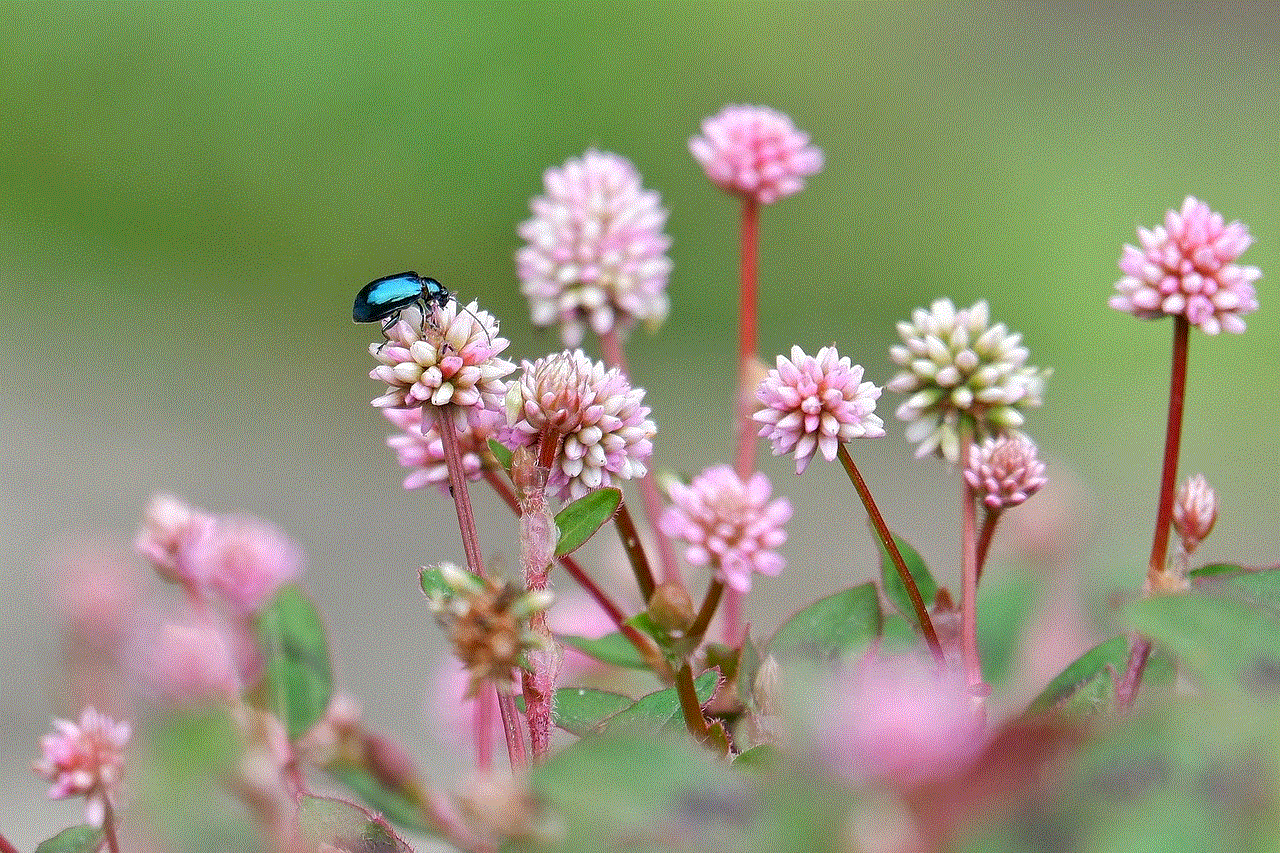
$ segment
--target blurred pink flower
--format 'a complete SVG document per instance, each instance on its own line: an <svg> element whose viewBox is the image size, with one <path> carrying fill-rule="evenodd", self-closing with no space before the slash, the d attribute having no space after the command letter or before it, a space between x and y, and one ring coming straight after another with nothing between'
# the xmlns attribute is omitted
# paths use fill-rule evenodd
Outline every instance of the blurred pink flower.
<svg viewBox="0 0 1280 853"><path fill-rule="evenodd" d="M1008 434L986 439L979 445L971 445L969 459L964 472L965 480L982 498L984 504L991 509L998 510L1016 506L1024 502L1046 484L1045 465L1038 459L1036 445L1023 434Z"/></svg>
<svg viewBox="0 0 1280 853"><path fill-rule="evenodd" d="M776 551L787 539L783 526L792 516L792 506L785 497L770 503L771 487L765 474L757 473L744 483L730 466L715 466L695 477L689 486L674 482L669 491L672 503L660 519L659 526L664 533L689 543L684 556L691 565L712 567L717 577L737 592L747 592L751 589L753 571L768 576L778 576L786 562Z"/></svg>
<svg viewBox="0 0 1280 853"><path fill-rule="evenodd" d="M478 310L474 302L461 312L456 301L451 300L442 307L433 303L432 315L424 320L418 307L411 306L403 310L399 320L387 330L387 343L369 345L370 352L380 364L369 373L371 378L386 382L387 392L371 402L377 408L397 408L420 407L425 403L435 407L452 406L457 428L460 433L469 422L483 421L483 411L501 411L505 379L516 367L498 355L510 345L508 340L498 336L498 324L488 312Z"/></svg>
<svg viewBox="0 0 1280 853"><path fill-rule="evenodd" d="M818 755L823 764L841 776L857 782L879 780L891 786L903 788L959 770L973 758L983 746L985 736L964 681L958 674L938 671L932 662L910 654L896 657L866 659L837 675L815 710Z"/></svg>
<svg viewBox="0 0 1280 853"><path fill-rule="evenodd" d="M643 405L644 389L632 387L617 367L606 370L602 362L594 362L580 350L566 351L522 364L522 377L510 386L507 397L507 425L500 430L499 439L509 448L537 446L544 431L556 433L563 439L547 483L549 489L557 490L560 500L580 498L592 490L612 484L614 478L631 479L645 476L656 429L648 407Z"/></svg>
<svg viewBox="0 0 1280 853"><path fill-rule="evenodd" d="M821 347L816 356L808 356L797 346L792 346L790 361L779 354L776 365L757 389L756 397L765 406L753 415L754 420L764 424L758 435L771 439L774 456L795 452L797 474L801 474L818 450L829 462L835 458L839 444L857 438L876 438L884 436L883 421L873 413L882 390L869 381L864 382L862 365L852 365L848 357L841 358L834 347Z"/></svg>
<svg viewBox="0 0 1280 853"><path fill-rule="evenodd" d="M232 700L240 694L243 684L241 672L251 665L252 652L244 638L235 636L232 629L208 611L184 610L175 615L145 618L139 621L130 651L130 668L146 693L166 704L178 707L193 707Z"/></svg>
<svg viewBox="0 0 1280 853"><path fill-rule="evenodd" d="M53 720L54 731L41 739L41 757L33 763L33 772L53 783L48 795L52 800L78 796L86 796L85 821L101 828L108 807L113 801L124 770L123 750L131 738L131 725L127 722L117 722L90 707L83 709L78 723L63 719Z"/></svg>
<svg viewBox="0 0 1280 853"><path fill-rule="evenodd" d="M198 569L183 559L183 548L206 533L214 523L213 516L189 505L183 499L162 493L152 497L144 512L143 523L134 541L134 548L151 562L160 576L188 587L198 587L205 579L198 574Z"/></svg>
<svg viewBox="0 0 1280 853"><path fill-rule="evenodd" d="M789 117L778 111L763 106L731 105L701 123L702 135L690 138L689 149L711 181L728 192L752 198L761 204L769 204L804 189L804 179L819 172L823 165L823 153L811 144L807 134L797 130Z"/></svg>
<svg viewBox="0 0 1280 853"><path fill-rule="evenodd" d="M518 234L526 243L515 256L523 294L529 299L534 326L547 326L561 322L563 343L573 348L582 342L584 324L600 336L617 327L626 332L642 321L656 327L666 318L669 305L666 289L671 263L666 254L671 242L663 231L667 215L656 192L643 190L638 173L628 160L615 154L593 150L544 173L545 194L530 201L533 217L520 225Z"/></svg>
<svg viewBox="0 0 1280 853"><path fill-rule="evenodd" d="M1125 275L1114 285L1118 293L1108 301L1111 307L1144 319L1181 314L1209 335L1224 331L1239 333L1246 329L1242 316L1258 308L1254 282L1262 276L1259 268L1234 263L1253 241L1246 226L1238 221L1225 225L1222 216L1194 197L1187 196L1180 211L1168 210L1163 226L1137 229L1141 248L1125 244L1119 267Z"/></svg>
<svg viewBox="0 0 1280 853"><path fill-rule="evenodd" d="M248 615L259 611L282 585L297 578L302 572L303 556L297 545L274 525L260 519L242 516L227 516L220 518L200 536L184 548L184 559L210 588L222 595L240 615Z"/></svg>
<svg viewBox="0 0 1280 853"><path fill-rule="evenodd" d="M381 410L384 416L403 431L387 438L387 444L396 454L401 465L414 470L404 479L404 489L417 489L432 484L447 494L449 487L448 473L438 426L432 422L424 436L421 431L422 411L420 407L409 408L385 408ZM475 413L464 430L458 433L465 474L469 480L476 481L483 477L483 457L488 454L487 441L495 436L504 419L501 412L486 409Z"/></svg>

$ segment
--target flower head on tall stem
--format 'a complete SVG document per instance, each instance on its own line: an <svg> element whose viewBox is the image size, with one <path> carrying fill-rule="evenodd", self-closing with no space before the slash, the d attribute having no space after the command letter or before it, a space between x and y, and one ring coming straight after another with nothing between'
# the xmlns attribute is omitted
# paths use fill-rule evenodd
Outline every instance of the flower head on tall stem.
<svg viewBox="0 0 1280 853"><path fill-rule="evenodd" d="M451 300L442 306L433 302L430 316L424 319L416 305L403 310L398 321L387 330L387 342L381 345L370 344L370 352L380 364L370 372L370 377L387 383L387 391L372 402L378 408L413 408L428 404L434 407L450 407L458 432L464 431L468 424L481 429L490 417L486 412L500 411L506 387L504 381L516 366L498 355L509 346L509 341L499 336L496 320L487 312L478 310L474 302L464 310L459 310L457 301Z"/></svg>
<svg viewBox="0 0 1280 853"><path fill-rule="evenodd" d="M64 719L54 719L53 732L41 738L41 756L33 764L34 772L52 783L48 796L53 800L79 796L86 797L85 821L101 828L112 805L124 771L124 749L131 738L131 725L127 722L118 722L98 712L92 707L85 707L77 723Z"/></svg>
<svg viewBox="0 0 1280 853"><path fill-rule="evenodd" d="M856 438L876 438L884 436L883 422L873 411L882 390L869 381L863 381L862 365L853 365L848 357L840 357L835 347L821 347L816 356L808 356L797 346L792 346L791 359L778 355L776 365L757 388L756 397L765 406L753 415L754 420L764 424L758 435L771 439L774 455L795 453L797 474L801 474L818 451L829 461L835 460L838 445Z"/></svg>
<svg viewBox="0 0 1280 853"><path fill-rule="evenodd" d="M701 124L702 135L690 138L689 149L711 181L728 192L750 198L761 204L770 204L803 189L804 179L819 172L823 165L823 153L810 143L809 135L796 128L790 118L777 110L761 106L729 105L715 116L705 119Z"/></svg>
<svg viewBox="0 0 1280 853"><path fill-rule="evenodd" d="M655 328L667 317L669 302L666 289L671 263L666 254L671 242L663 230L667 215L656 192L643 190L638 172L628 160L615 154L593 150L544 173L545 194L530 201L533 217L520 225L517 233L527 243L516 253L516 266L536 326L551 326L559 321L565 346L579 346L586 325L601 336L616 328L625 333L641 321Z"/></svg>
<svg viewBox="0 0 1280 853"><path fill-rule="evenodd" d="M1004 324L990 325L987 302L981 300L969 308L957 310L950 299L939 299L927 310L915 309L911 321L896 324L902 344L891 347L890 356L902 369L885 387L890 390L911 395L896 411L897 418L907 422L906 439L918 443L916 457L935 453L954 463L960 461L960 431L966 424L976 440L1013 431L1024 423L1023 409L1040 406L1048 371L1025 365L1029 352L1021 343L1022 335L1009 332Z"/></svg>
<svg viewBox="0 0 1280 853"><path fill-rule="evenodd" d="M1189 322L1211 336L1225 330L1237 334L1246 330L1242 316L1258 308L1254 282L1262 276L1258 267L1237 265L1235 261L1254 242L1246 226L1237 220L1226 225L1222 216L1194 197L1188 195L1180 210L1168 210L1162 227L1138 229L1140 248L1125 244L1119 266L1124 275L1115 285L1117 294L1110 299L1109 306L1146 320L1183 314Z"/></svg>
<svg viewBox="0 0 1280 853"><path fill-rule="evenodd" d="M442 493L448 494L449 479L442 439L437 424L431 423L423 434L421 406L407 409L385 408L381 410L384 416L402 431L387 438L387 444L396 454L401 465L412 470L405 478L403 487L410 490L434 484ZM489 456L487 441L495 436L505 417L500 411L485 410L473 414L465 430L457 433L467 480L477 481L483 478L486 460Z"/></svg>
<svg viewBox="0 0 1280 853"><path fill-rule="evenodd" d="M1034 494L1048 482L1044 463L1038 459L1036 445L1024 435L1003 435L998 437L989 437L980 444L972 445L964 474L966 480L989 510L1000 510L1021 504Z"/></svg>
<svg viewBox="0 0 1280 853"><path fill-rule="evenodd" d="M597 488L610 485L614 478L629 479L644 476L656 429L648 407L643 404L644 390L632 387L617 368L606 369L602 363L592 361L580 350L566 351L522 364L522 378L511 384L507 396L507 425L500 430L499 440L511 448L537 446L545 433L561 437L561 447L555 456L547 486L557 491L560 499L578 498Z"/></svg>
<svg viewBox="0 0 1280 853"><path fill-rule="evenodd" d="M775 550L786 541L785 523L791 518L793 510L789 500L782 498L770 502L771 487L766 475L757 472L744 482L730 466L715 466L696 476L688 486L675 482L670 488L672 503L659 522L664 533L688 543L684 558L692 565L711 567L716 577L738 593L750 591L753 572L768 576L777 576L785 566L785 559Z"/></svg>

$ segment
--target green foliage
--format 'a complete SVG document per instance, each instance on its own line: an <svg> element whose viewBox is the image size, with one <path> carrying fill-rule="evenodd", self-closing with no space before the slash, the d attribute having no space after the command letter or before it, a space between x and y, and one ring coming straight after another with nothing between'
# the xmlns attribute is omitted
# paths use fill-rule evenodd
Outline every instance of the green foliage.
<svg viewBox="0 0 1280 853"><path fill-rule="evenodd" d="M622 493L618 488L606 487L589 493L566 506L555 516L555 522L560 534L555 553L557 558L574 552L614 515L622 501Z"/></svg>
<svg viewBox="0 0 1280 853"><path fill-rule="evenodd" d="M367 769L361 766L340 764L326 768L328 773L338 780L376 811L400 826L423 832L430 831L431 827L423 821L420 804L386 785Z"/></svg>
<svg viewBox="0 0 1280 853"><path fill-rule="evenodd" d="M624 710L610 718L604 727L609 731L656 732L669 728L682 726L683 717L676 688L669 688L642 696ZM721 674L712 668L693 680L700 705L708 702L715 693Z"/></svg>
<svg viewBox="0 0 1280 853"><path fill-rule="evenodd" d="M82 825L63 830L53 837L43 842L36 847L35 853L96 853L104 843L104 836L101 830L89 825Z"/></svg>
<svg viewBox="0 0 1280 853"><path fill-rule="evenodd" d="M767 645L767 650L779 658L790 655L800 655L819 661L837 660L862 650L879 636L883 623L876 586L869 582L823 598L798 612L780 626Z"/></svg>
<svg viewBox="0 0 1280 853"><path fill-rule="evenodd" d="M258 619L258 640L263 656L263 675L268 706L282 721L291 741L296 741L324 716L332 696L333 679L326 635L318 611L296 586L287 586L279 591L268 607L263 610Z"/></svg>
<svg viewBox="0 0 1280 853"><path fill-rule="evenodd" d="M609 720L635 704L635 700L622 694L596 689L570 687L556 690L553 706L553 721L557 726L578 736L601 732Z"/></svg>
<svg viewBox="0 0 1280 853"><path fill-rule="evenodd" d="M580 651L599 662L628 669L643 670L647 671L649 667L633 644L619 632L614 632L597 639L588 638L571 635L556 635L559 641Z"/></svg>
<svg viewBox="0 0 1280 853"><path fill-rule="evenodd" d="M322 849L321 845L328 845L348 853L414 853L384 820L351 803L332 798L303 795L298 804L298 827L305 849L309 851Z"/></svg>

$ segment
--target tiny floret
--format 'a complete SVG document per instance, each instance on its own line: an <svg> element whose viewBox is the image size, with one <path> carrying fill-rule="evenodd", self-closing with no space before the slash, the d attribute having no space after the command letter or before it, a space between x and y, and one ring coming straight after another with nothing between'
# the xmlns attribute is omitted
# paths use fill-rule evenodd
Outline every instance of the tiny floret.
<svg viewBox="0 0 1280 853"><path fill-rule="evenodd" d="M1196 474L1183 483L1177 493L1173 509L1173 526L1180 538L1183 551L1188 555L1195 551L1198 546L1211 532L1218 516L1218 504L1215 490L1209 484L1202 474Z"/></svg>
<svg viewBox="0 0 1280 853"><path fill-rule="evenodd" d="M745 482L728 466L715 466L696 476L688 486L676 482L669 489L672 504L660 519L659 526L666 535L688 542L684 557L691 565L711 567L717 578L739 593L751 589L753 572L768 576L777 576L785 566L785 559L775 551L786 541L785 523L791 518L793 508L785 497L770 502L771 485L763 473L755 473Z"/></svg>
<svg viewBox="0 0 1280 853"><path fill-rule="evenodd" d="M516 366L498 355L509 346L509 340L499 337L497 323L488 312L479 311L474 302L461 311L454 299L442 305L433 302L430 316L424 320L417 305L404 308L398 321L387 330L387 342L381 345L370 344L370 352L380 364L370 372L370 377L385 382L388 387L386 393L374 400L373 405L380 408L438 407L451 406L458 431L463 431L468 423L485 420L484 411L500 411L505 388L505 379Z"/></svg>
<svg viewBox="0 0 1280 853"><path fill-rule="evenodd" d="M1119 266L1124 275L1115 285L1117 294L1110 299L1109 306L1146 320L1181 314L1209 335L1225 331L1239 334L1246 329L1242 316L1259 308L1254 284L1262 275L1258 268L1234 263L1253 241L1247 227L1237 220L1225 225L1223 217L1194 197L1188 195L1180 210L1166 212L1164 225L1152 229L1138 228L1140 248L1125 244Z"/></svg>
<svg viewBox="0 0 1280 853"><path fill-rule="evenodd" d="M48 796L53 800L79 796L86 797L85 821L101 828L108 808L112 806L124 769L124 749L131 738L131 725L127 722L118 722L100 713L92 707L85 707L78 722L55 718L52 732L41 739L41 756L32 765L35 773L52 783Z"/></svg>
<svg viewBox="0 0 1280 853"><path fill-rule="evenodd" d="M1041 406L1045 383L1050 371L1025 365L1029 354L1019 333L1010 333L1004 324L990 325L987 302L981 300L969 308L957 310L950 299L939 299L927 310L915 309L911 321L896 324L901 343L890 348L891 359L903 369L885 386L888 390L911 395L897 409L896 416L907 423L906 439L917 444L917 458L934 453L954 463L959 462L962 420L968 423L976 440L1017 430L1025 421L1022 409Z"/></svg>
<svg viewBox="0 0 1280 853"><path fill-rule="evenodd" d="M775 366L757 389L756 397L764 406L752 418L764 425L758 434L771 440L774 455L795 453L797 474L801 474L818 451L829 461L833 460L841 443L857 438L876 438L884 436L883 421L873 412L882 390L869 381L863 381L863 366L851 364L849 357L840 357L835 347L821 347L816 356L808 356L797 346L792 346L791 359L778 355Z"/></svg>
<svg viewBox="0 0 1280 853"><path fill-rule="evenodd" d="M544 173L545 194L530 201L533 217L521 224L517 232L526 243L515 256L523 294L529 299L533 324L544 327L559 323L565 346L579 346L586 326L600 336L617 329L625 333L641 322L656 328L666 317L670 306L666 290L671 263L666 254L671 242L664 230L667 214L656 192L644 190L634 166L620 155L592 150Z"/></svg>
<svg viewBox="0 0 1280 853"><path fill-rule="evenodd" d="M804 179L819 172L823 166L823 153L810 143L809 135L796 128L789 116L770 108L761 106L729 105L715 116L705 119L701 124L702 135L690 138L689 149L710 180L725 191L753 199L761 204L769 204L804 189Z"/></svg>
<svg viewBox="0 0 1280 853"><path fill-rule="evenodd" d="M1046 484L1045 465L1038 459L1036 445L1028 438L1020 434L986 438L980 445L971 445L969 458L964 473L965 479L981 498L984 504L991 510L1000 510L1021 504Z"/></svg>
<svg viewBox="0 0 1280 853"><path fill-rule="evenodd" d="M510 386L506 401L507 425L500 430L499 440L511 449L537 446L545 433L562 440L546 485L560 497L576 499L600 487L611 485L614 478L629 479L642 477L647 473L646 462L653 451L652 440L657 431L648 406L643 405L644 389L632 388L621 371L591 360L580 350L566 351L522 364L522 377Z"/></svg>

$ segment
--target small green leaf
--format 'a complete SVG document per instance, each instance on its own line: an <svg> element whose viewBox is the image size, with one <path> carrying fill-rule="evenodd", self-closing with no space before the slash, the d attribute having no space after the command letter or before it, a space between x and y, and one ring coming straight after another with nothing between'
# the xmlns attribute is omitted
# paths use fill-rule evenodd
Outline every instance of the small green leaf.
<svg viewBox="0 0 1280 853"><path fill-rule="evenodd" d="M1219 563L1209 564L1189 571L1188 575L1193 581L1226 575L1250 572L1247 568L1237 564Z"/></svg>
<svg viewBox="0 0 1280 853"><path fill-rule="evenodd" d="M668 688L642 697L607 721L606 729L611 732L618 730L657 732L683 719L678 695L675 688ZM711 669L696 678L694 684L700 705L704 705L713 697L720 678L719 670Z"/></svg>
<svg viewBox="0 0 1280 853"><path fill-rule="evenodd" d="M1127 610L1129 621L1134 628L1165 648L1190 670L1208 683L1223 686L1248 686L1255 677L1269 679L1269 674L1280 670L1280 623L1274 612L1256 603L1225 596L1188 593L1177 595L1154 596L1134 603Z"/></svg>
<svg viewBox="0 0 1280 853"><path fill-rule="evenodd" d="M904 618L919 631L920 627L918 618L905 585L886 548L877 537L876 541L880 556L880 568L883 587L887 598ZM938 588L936 581L929 571L921 556L908 542L894 534L893 539L907 568L916 584L926 608L933 604Z"/></svg>
<svg viewBox="0 0 1280 853"><path fill-rule="evenodd" d="M628 696L607 691L583 688L562 688L555 691L553 706L553 721L555 725L580 737L592 732L603 730L604 725L609 719L633 705L635 701Z"/></svg>
<svg viewBox="0 0 1280 853"><path fill-rule="evenodd" d="M1193 576L1202 590L1227 596L1241 597L1267 608L1272 611L1280 610L1280 570L1272 568L1258 570L1243 568L1238 566L1214 567L1207 566L1203 569L1216 568L1225 568L1223 572L1205 575L1193 572Z"/></svg>
<svg viewBox="0 0 1280 853"><path fill-rule="evenodd" d="M766 647L769 652L779 656L786 653L799 653L821 661L834 660L862 649L879 636L883 624L877 591L874 583L868 582L824 598L796 613L779 628Z"/></svg>
<svg viewBox="0 0 1280 853"><path fill-rule="evenodd" d="M739 697L750 707L755 708L755 684L757 673L762 662L760 653L748 633L744 640L738 658L735 678Z"/></svg>
<svg viewBox="0 0 1280 853"><path fill-rule="evenodd" d="M372 808L400 826L419 831L432 831L431 827L423 821L421 807L403 794L386 786L366 768L354 765L337 765L326 768L327 772L342 783Z"/></svg>
<svg viewBox="0 0 1280 853"><path fill-rule="evenodd" d="M597 639L568 635L556 635L556 639L564 645L572 647L594 659L603 663L628 669L646 670L650 668L633 644L619 632L614 632Z"/></svg>
<svg viewBox="0 0 1280 853"><path fill-rule="evenodd" d="M296 741L324 716L332 695L333 679L326 635L318 611L296 586L287 586L280 590L267 608L259 615L258 638L263 657L263 674L269 708L282 720L291 741Z"/></svg>
<svg viewBox="0 0 1280 853"><path fill-rule="evenodd" d="M1096 646L1086 652L1069 665L1045 687L1028 708L1028 713L1039 713L1063 705L1098 681L1104 680L1109 684L1113 683L1107 669L1109 665L1117 674L1123 674L1129 652L1129 642L1126 637L1118 636Z"/></svg>
<svg viewBox="0 0 1280 853"><path fill-rule="evenodd" d="M314 851L326 845L348 853L413 853L407 844L397 836L386 822L354 804L335 798L304 795L298 801L297 826L306 850Z"/></svg>
<svg viewBox="0 0 1280 853"><path fill-rule="evenodd" d="M37 846L35 853L95 853L104 842L103 830L87 825L82 825L66 829Z"/></svg>
<svg viewBox="0 0 1280 853"><path fill-rule="evenodd" d="M488 447L490 451L497 460L505 472L509 475L510 473L512 461L512 451L495 439L490 438L488 442Z"/></svg>
<svg viewBox="0 0 1280 853"><path fill-rule="evenodd" d="M613 517L622 501L622 493L618 488L606 487L589 493L566 506L556 515L555 520L560 536L554 556L561 557L573 553L594 535L597 530Z"/></svg>
<svg viewBox="0 0 1280 853"><path fill-rule="evenodd" d="M735 768L744 768L756 770L768 771L778 767L782 760L782 754L776 745L769 743L761 743L745 750L734 758L732 763Z"/></svg>

